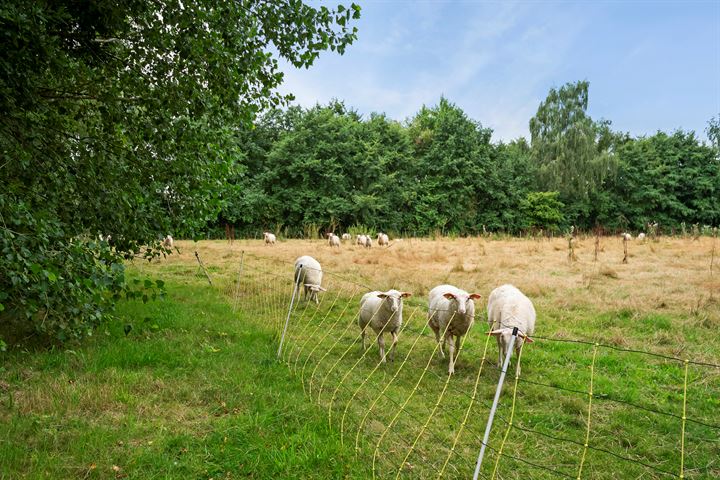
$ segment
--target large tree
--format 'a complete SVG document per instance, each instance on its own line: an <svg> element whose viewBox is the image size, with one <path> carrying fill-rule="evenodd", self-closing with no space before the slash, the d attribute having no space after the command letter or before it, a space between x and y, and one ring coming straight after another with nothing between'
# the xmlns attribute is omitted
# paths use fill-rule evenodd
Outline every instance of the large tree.
<svg viewBox="0 0 720 480"><path fill-rule="evenodd" d="M134 253L166 232L190 235L217 215L225 177L231 173L231 159L239 154L237 131L249 127L256 113L289 100L275 89L284 79L277 60L281 57L297 67L310 67L323 49L341 52L357 37L350 21L359 18L359 7L313 8L297 0L274 1L250 0L228 2L207 0L45 1L10 0L0 5L0 31L3 47L0 56L0 242L0 323L29 324L61 338L87 333L102 315L102 303L124 283L117 257ZM113 251L103 242L88 241L101 233L112 235Z"/></svg>
<svg viewBox="0 0 720 480"><path fill-rule="evenodd" d="M538 188L547 191L558 191L563 199L586 197L600 186L604 178L611 172L612 156L608 150L610 145L605 140L609 131L609 122L596 122L587 114L589 81L579 81L566 84L559 88L552 88L545 99L540 105L536 114L530 121L532 156L538 167Z"/></svg>

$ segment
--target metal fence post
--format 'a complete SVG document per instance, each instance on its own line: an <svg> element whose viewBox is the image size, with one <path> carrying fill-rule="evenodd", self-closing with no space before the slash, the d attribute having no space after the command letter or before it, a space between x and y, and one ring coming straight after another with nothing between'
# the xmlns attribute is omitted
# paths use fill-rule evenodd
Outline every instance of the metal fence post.
<svg viewBox="0 0 720 480"><path fill-rule="evenodd" d="M277 355L278 360L281 356L281 353L285 337L293 307L296 296L299 286L302 277L298 274L297 278L295 280L295 285L292 296L287 315L286 320L281 337ZM296 268L296 272L302 271L302 265L300 265Z"/></svg>
<svg viewBox="0 0 720 480"><path fill-rule="evenodd" d="M489 416L476 465L473 477L473 480L477 480L479 475L482 462L485 450L489 437L502 388L510 359L518 333L518 328L514 327L511 339L503 365Z"/></svg>

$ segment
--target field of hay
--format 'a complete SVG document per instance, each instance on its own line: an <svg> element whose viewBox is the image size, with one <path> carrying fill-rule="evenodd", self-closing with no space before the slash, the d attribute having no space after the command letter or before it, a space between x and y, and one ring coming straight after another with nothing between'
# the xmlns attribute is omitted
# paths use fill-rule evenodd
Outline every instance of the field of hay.
<svg viewBox="0 0 720 480"><path fill-rule="evenodd" d="M536 341L523 349L521 378L508 375L480 478L664 478L683 474L685 478L712 478L720 475L720 430L717 414L720 403L720 340L720 273L716 264L711 275L714 239L661 238L643 243L630 241L628 262L623 265L623 244L619 238L601 238L596 262L594 238L581 238L575 245L575 260L569 261L566 239L407 239L391 242L391 247L366 249L349 244L333 250L322 240L289 240L268 247L259 241L177 243L182 254L135 267L141 272L196 283L198 266L192 251L198 251L216 287L237 310L240 319L271 330L278 341L292 293L292 264L299 255L311 254L323 264L325 288L319 307L299 299L290 317L282 358L306 392L306 400L327 411L329 424L379 478L468 478L472 473L499 374L495 341L488 342L484 300L493 288L507 282L516 285L530 297L537 309ZM426 325L427 292L440 283L450 283L484 296L478 303L476 322L462 347L454 377L447 379L447 362L437 358L435 343ZM397 288L414 294L405 304L404 323L395 362L380 364L376 345L362 353L356 319L359 298L369 289Z"/></svg>

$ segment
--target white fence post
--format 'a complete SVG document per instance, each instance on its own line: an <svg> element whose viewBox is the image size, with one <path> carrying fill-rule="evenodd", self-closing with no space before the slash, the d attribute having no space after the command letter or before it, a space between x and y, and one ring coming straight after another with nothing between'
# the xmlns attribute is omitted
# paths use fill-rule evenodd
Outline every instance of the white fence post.
<svg viewBox="0 0 720 480"><path fill-rule="evenodd" d="M499 399L510 359L518 333L518 328L514 327L509 347L506 354L492 405L483 438L473 477L473 480L477 480L479 475L486 446L488 441Z"/></svg>
<svg viewBox="0 0 720 480"><path fill-rule="evenodd" d="M287 315L285 324L283 330L277 354L278 360L281 356L281 353L285 337L289 322L290 317L293 307L296 296L301 279L300 274L295 280L295 285L292 296ZM302 269L302 265L299 265L296 269L296 271L300 271Z"/></svg>

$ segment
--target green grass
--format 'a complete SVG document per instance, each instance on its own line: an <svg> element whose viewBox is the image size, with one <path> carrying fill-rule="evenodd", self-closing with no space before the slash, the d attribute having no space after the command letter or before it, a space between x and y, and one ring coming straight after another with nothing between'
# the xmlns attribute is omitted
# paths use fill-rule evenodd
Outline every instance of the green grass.
<svg viewBox="0 0 720 480"><path fill-rule="evenodd" d="M168 281L168 299L149 303L122 302L115 320L84 345L47 352L11 352L2 356L0 402L0 478L217 478L366 478L365 463L356 461L352 450L341 447L336 433L328 427L325 411L307 401L300 383L275 358L276 345L269 330L233 312L225 298L199 280ZM126 337L122 328L128 323L134 327Z"/></svg>
<svg viewBox="0 0 720 480"><path fill-rule="evenodd" d="M337 275L326 274L320 306L299 300L292 315L281 363L274 358L291 291L291 253L246 256L240 288L236 283L238 255L217 242L204 244L203 258L213 277L213 288L199 276L193 255L130 267L134 274L163 278L168 284L169 298L147 304L124 302L110 326L84 345L55 352L4 353L0 390L0 414L7 429L0 432L0 478L287 478L369 478L374 470L379 478L436 478L446 459L445 478L471 477L498 377L495 340L488 342L487 362L477 377L487 339L482 304L447 388L447 363L434 356L435 341L426 327L426 292L436 283L469 281L461 275L487 276L488 264L479 262L471 273L447 263L447 271L406 273L424 259L403 258L397 272L375 261L386 259L392 251L357 252L358 263L338 259ZM604 479L629 478L661 479L679 475L683 400L687 398L687 418L714 425L720 424L720 369L689 365L687 396L683 395L684 363L600 346L594 361L590 440L581 478ZM538 339L523 352L523 366L513 413L514 368L507 378L481 478L490 478L497 460L499 478L559 478L555 471L576 479L588 424L588 404L593 345ZM676 357L717 361L717 304L709 303L700 313L659 307L645 294L634 307L609 308L604 304L615 295L635 295L629 289L601 295L602 288L614 289L618 279L600 276L587 285L538 287L532 297L539 314L538 337L592 339L619 348L653 351ZM397 285L418 287L405 306L405 324L395 362L379 366L376 342L363 354L358 343L357 304L365 289L345 279L353 277L375 286L380 273ZM720 429L688 421L685 430L685 479L719 478ZM425 252L446 262L434 243L426 242ZM572 266L554 273L561 280L577 273ZM502 457L496 453L508 431ZM129 323L134 327L126 338L122 328ZM587 296L599 298L591 302L576 301ZM238 312L231 311L238 291ZM477 399L471 398L478 378Z"/></svg>

